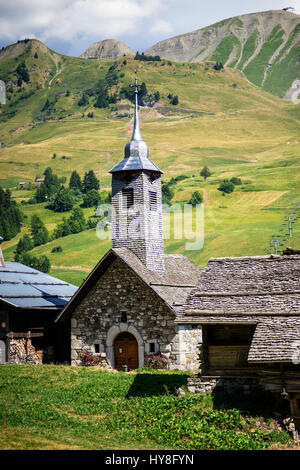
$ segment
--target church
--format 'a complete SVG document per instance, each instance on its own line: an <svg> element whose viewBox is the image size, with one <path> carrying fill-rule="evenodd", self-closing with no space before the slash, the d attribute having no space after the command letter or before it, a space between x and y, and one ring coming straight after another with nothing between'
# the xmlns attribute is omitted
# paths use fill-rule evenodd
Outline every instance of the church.
<svg viewBox="0 0 300 470"><path fill-rule="evenodd" d="M177 323L180 311L190 292L197 284L202 269L182 255L168 255L164 253L162 199L161 180L162 170L150 160L148 146L143 140L140 132L138 108L138 87L136 78L135 93L134 125L131 141L125 145L124 158L110 170L112 177L112 247L99 262L68 304L59 315L56 321L60 323L69 322L71 331L71 364L80 366L83 353L91 352L105 358L111 367L121 371L125 365L130 370L140 368L147 364L147 358L155 353L161 353L168 359L170 368L197 370L199 366L199 345L202 341L201 327L196 324Z"/></svg>
<svg viewBox="0 0 300 470"><path fill-rule="evenodd" d="M111 169L112 181L112 248L107 252L56 318L56 323L68 325L71 337L70 346L71 365L81 365L84 355L91 353L100 357L111 367L118 370L132 370L144 367L151 356L157 352L167 358L169 369L189 370L194 373L189 380L189 390L197 392L230 391L235 390L248 394L260 387L289 399L293 416L300 420L300 252L287 252L283 255L212 258L203 270L183 255L164 254L161 178L162 170L150 160L148 146L143 140L140 132L138 108L138 90L136 78L134 121L132 139L125 147L124 158Z"/></svg>

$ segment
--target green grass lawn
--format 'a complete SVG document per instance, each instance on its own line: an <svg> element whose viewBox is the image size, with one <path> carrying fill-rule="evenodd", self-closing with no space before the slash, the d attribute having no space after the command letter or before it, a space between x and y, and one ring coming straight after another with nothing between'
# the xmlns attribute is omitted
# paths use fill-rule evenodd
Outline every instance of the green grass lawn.
<svg viewBox="0 0 300 470"><path fill-rule="evenodd" d="M100 450L126 449L139 450L145 449L218 450L256 450L270 448L291 448L292 442L287 433L279 429L272 416L273 404L272 397L254 397L250 398L196 395L188 393L182 397L177 397L176 391L178 387L186 388L188 373L177 371L154 371L143 369L128 373L103 371L97 368L44 365L39 366L23 365L1 365L0 370L0 449L49 450L71 449Z"/></svg>

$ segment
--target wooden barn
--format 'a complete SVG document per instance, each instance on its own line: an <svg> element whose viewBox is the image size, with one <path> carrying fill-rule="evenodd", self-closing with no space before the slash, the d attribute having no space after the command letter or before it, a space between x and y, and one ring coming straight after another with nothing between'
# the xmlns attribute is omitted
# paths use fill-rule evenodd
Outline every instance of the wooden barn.
<svg viewBox="0 0 300 470"><path fill-rule="evenodd" d="M77 287L17 262L4 262L0 247L0 363L12 362L21 363L70 362L69 348L65 345L70 343L70 329L68 323L57 325L54 321L57 315L66 304L77 289Z"/></svg>

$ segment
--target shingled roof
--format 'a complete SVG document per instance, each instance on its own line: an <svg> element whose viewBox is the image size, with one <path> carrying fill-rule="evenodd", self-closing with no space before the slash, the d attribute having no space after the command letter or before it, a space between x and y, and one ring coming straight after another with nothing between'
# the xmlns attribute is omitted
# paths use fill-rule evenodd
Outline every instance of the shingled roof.
<svg viewBox="0 0 300 470"><path fill-rule="evenodd" d="M197 286L191 290L185 303L181 310L177 321L204 323L251 323L256 325L248 357L248 362L289 362L294 361L296 356L300 362L300 255L278 256L265 256L244 257L236 258L212 258L200 275Z"/></svg>
<svg viewBox="0 0 300 470"><path fill-rule="evenodd" d="M165 272L161 274L147 269L146 267L132 251L126 248L119 248L117 249L110 249L98 263L68 304L56 319L56 321L63 321L70 316L72 311L80 302L97 281L106 271L115 259L119 259L123 262L148 286L171 308L177 313L190 292L196 285L201 271L200 267L196 265L185 256L181 255L164 255L165 268Z"/></svg>
<svg viewBox="0 0 300 470"><path fill-rule="evenodd" d="M250 363L257 362L293 362L296 364L300 364L300 317L291 317L285 318L278 318L265 319L258 323L252 341L248 356L248 360Z"/></svg>
<svg viewBox="0 0 300 470"><path fill-rule="evenodd" d="M193 311L198 319L201 314L214 316L227 315L246 316L254 314L258 315L265 314L300 314L300 256L270 256L241 257L237 258L214 258L210 260L200 276L198 284L190 293L180 315L193 316Z"/></svg>
<svg viewBox="0 0 300 470"><path fill-rule="evenodd" d="M0 300L14 307L23 308L53 308L58 309L64 307L78 288L73 285L32 268L17 262L6 262L4 266L0 266Z"/></svg>

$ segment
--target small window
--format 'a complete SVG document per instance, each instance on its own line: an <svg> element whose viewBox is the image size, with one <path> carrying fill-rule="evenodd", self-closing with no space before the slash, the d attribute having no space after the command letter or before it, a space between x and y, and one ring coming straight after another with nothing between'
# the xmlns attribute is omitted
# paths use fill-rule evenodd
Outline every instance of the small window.
<svg viewBox="0 0 300 470"><path fill-rule="evenodd" d="M150 210L152 211L156 211L157 209L157 193L153 191L149 191L149 198Z"/></svg>
<svg viewBox="0 0 300 470"><path fill-rule="evenodd" d="M150 342L149 345L149 351L150 353L154 353L155 351L155 344L154 342Z"/></svg>
<svg viewBox="0 0 300 470"><path fill-rule="evenodd" d="M121 322L123 323L127 323L127 315L124 311L121 315Z"/></svg>
<svg viewBox="0 0 300 470"><path fill-rule="evenodd" d="M94 346L94 350L95 354L99 354L100 352L100 345L99 343L95 343Z"/></svg>
<svg viewBox="0 0 300 470"><path fill-rule="evenodd" d="M123 207L124 209L128 209L134 205L134 201L133 188L127 188L122 190Z"/></svg>

